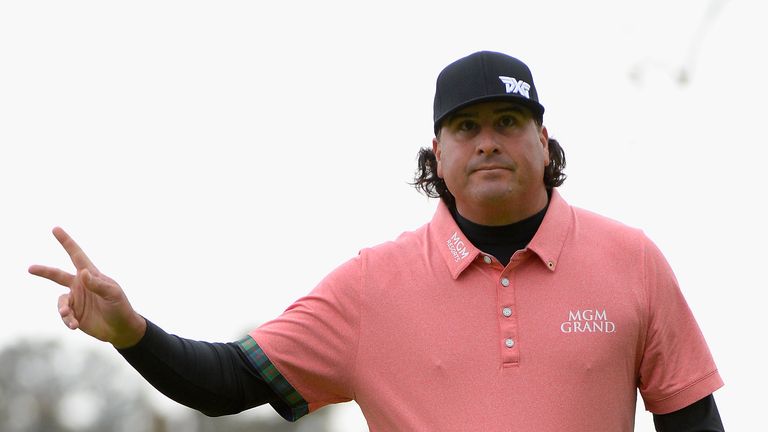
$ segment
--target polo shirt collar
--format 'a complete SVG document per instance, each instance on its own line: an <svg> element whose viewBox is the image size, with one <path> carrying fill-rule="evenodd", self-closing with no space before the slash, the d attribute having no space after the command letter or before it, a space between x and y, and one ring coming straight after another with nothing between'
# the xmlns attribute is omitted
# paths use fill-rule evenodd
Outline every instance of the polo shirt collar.
<svg viewBox="0 0 768 432"><path fill-rule="evenodd" d="M454 280L477 258L481 251L470 242L458 226L445 203L441 199L430 224L431 237L449 269ZM571 228L572 222L570 205L560 196L557 190L553 189L546 214L539 228L528 246L550 271L555 271L566 237Z"/></svg>
<svg viewBox="0 0 768 432"><path fill-rule="evenodd" d="M475 260L481 251L469 241L458 226L445 203L440 199L436 212L430 224L430 228L432 240L438 245L436 246L447 265L453 278L456 279L461 273L465 269Z"/></svg>
<svg viewBox="0 0 768 432"><path fill-rule="evenodd" d="M573 223L572 210L570 206L560 195L556 188L552 188L549 206L544 218L539 228L527 248L536 254L543 263L551 271L555 271L558 261L566 240L567 236L571 229Z"/></svg>

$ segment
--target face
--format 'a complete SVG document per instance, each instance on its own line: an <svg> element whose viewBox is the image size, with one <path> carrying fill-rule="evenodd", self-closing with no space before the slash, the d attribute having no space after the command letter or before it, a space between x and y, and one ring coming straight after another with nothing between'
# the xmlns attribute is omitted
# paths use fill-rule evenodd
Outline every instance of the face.
<svg viewBox="0 0 768 432"><path fill-rule="evenodd" d="M433 149L438 162L437 172L455 198L458 211L464 217L477 223L488 225L501 225L516 222L532 215L544 208L548 199L543 179L545 167L549 164L547 128L537 125L528 109L513 103L496 101L472 105L457 111L444 120L438 137L433 140Z"/></svg>

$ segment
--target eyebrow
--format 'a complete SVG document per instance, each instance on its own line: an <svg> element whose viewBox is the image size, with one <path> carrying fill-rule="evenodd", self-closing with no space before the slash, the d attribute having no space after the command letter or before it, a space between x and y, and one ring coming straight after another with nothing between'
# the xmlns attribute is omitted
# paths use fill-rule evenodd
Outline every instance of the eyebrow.
<svg viewBox="0 0 768 432"><path fill-rule="evenodd" d="M515 105L511 105L507 106L504 106L494 110L492 114L498 114L508 112L513 112L525 115L529 115L527 110L521 106ZM451 115L447 119L447 124L451 123L457 119L461 119L477 117L479 114L475 112L460 111L456 113Z"/></svg>

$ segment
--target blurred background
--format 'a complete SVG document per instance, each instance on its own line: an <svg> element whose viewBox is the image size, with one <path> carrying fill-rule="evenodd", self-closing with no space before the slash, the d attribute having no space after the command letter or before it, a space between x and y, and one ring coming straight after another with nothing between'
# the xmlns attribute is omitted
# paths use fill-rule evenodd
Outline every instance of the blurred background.
<svg viewBox="0 0 768 432"><path fill-rule="evenodd" d="M599 0L368 2L39 1L0 2L0 286L3 310L0 331L0 431L367 431L366 423L353 402L326 408L291 425L265 406L234 417L209 419L165 399L140 379L112 348L63 327L56 312L56 300L64 289L26 274L33 263L72 268L50 231L57 224L70 231L100 269L123 285L136 309L169 332L199 340L232 341L278 314L359 249L391 239L430 220L436 204L409 187L419 147L431 145L434 80L443 66L476 50L500 50L524 60L533 72L549 131L566 149L569 177L560 190L569 202L643 229L665 251L727 383L715 396L728 431L754 430L761 423L767 381L762 372L765 292L766 196L762 182L767 140L763 132L768 66L763 52L768 4L761 0ZM652 420L639 401L636 431L653 431Z"/></svg>

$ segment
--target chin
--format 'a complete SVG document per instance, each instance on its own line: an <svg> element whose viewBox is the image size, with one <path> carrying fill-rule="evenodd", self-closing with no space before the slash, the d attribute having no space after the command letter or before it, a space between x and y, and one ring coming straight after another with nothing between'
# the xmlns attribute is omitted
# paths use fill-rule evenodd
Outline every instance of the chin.
<svg viewBox="0 0 768 432"><path fill-rule="evenodd" d="M492 201L507 200L517 195L516 188L512 185L505 183L506 184L485 185L476 189L472 195L482 201Z"/></svg>

